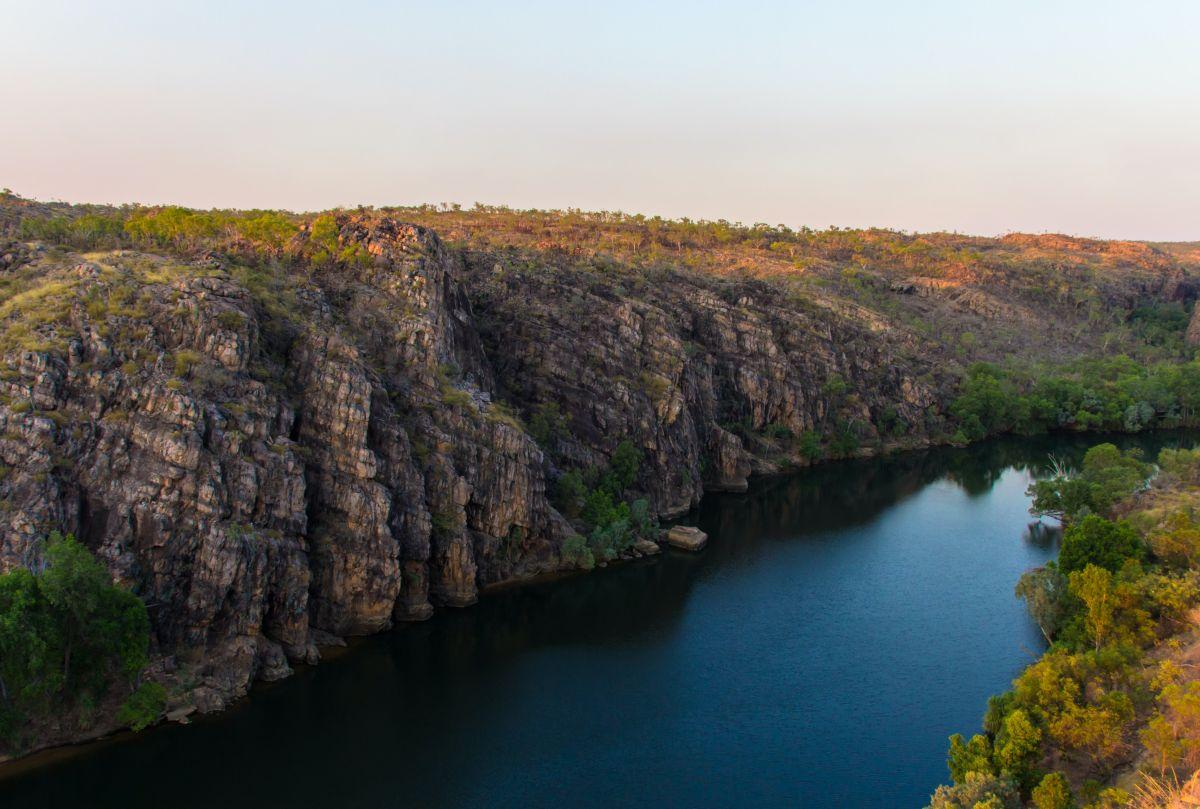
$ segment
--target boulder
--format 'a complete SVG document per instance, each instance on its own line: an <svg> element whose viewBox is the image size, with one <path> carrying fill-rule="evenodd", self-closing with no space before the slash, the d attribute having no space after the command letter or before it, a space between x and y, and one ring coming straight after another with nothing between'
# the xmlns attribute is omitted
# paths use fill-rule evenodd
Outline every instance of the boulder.
<svg viewBox="0 0 1200 809"><path fill-rule="evenodd" d="M657 543L647 539L639 538L634 544L634 549L644 556L658 555L662 550Z"/></svg>
<svg viewBox="0 0 1200 809"><path fill-rule="evenodd" d="M683 526L674 526L667 532L667 541L672 547L692 551L699 551L706 545L708 537L706 533L695 527Z"/></svg>

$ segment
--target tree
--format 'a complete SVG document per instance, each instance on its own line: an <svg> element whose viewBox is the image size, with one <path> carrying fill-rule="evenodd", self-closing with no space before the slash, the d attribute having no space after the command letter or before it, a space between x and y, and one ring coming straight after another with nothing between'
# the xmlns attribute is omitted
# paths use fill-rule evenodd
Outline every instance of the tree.
<svg viewBox="0 0 1200 809"><path fill-rule="evenodd" d="M1193 680L1186 683L1173 683L1164 687L1160 695L1163 716L1167 719L1176 737L1181 740L1180 756L1185 764L1192 768L1200 764L1200 681Z"/></svg>
<svg viewBox="0 0 1200 809"><path fill-rule="evenodd" d="M1153 758L1157 764L1160 776L1165 775L1166 770L1173 765L1184 753L1183 747L1170 723L1161 713L1156 713L1139 733L1140 738L1147 751Z"/></svg>
<svg viewBox="0 0 1200 809"><path fill-rule="evenodd" d="M42 698L55 692L61 683L56 651L60 644L56 628L51 622L34 575L24 568L19 568L0 577L0 737L9 736L18 716Z"/></svg>
<svg viewBox="0 0 1200 809"><path fill-rule="evenodd" d="M1187 510L1180 510L1169 517L1161 528L1150 534L1149 541L1155 555L1181 567L1194 566L1200 559L1200 528Z"/></svg>
<svg viewBox="0 0 1200 809"><path fill-rule="evenodd" d="M1069 596L1067 580L1053 561L1046 565L1026 572L1019 580L1015 591L1017 596L1025 601L1029 613L1037 624L1047 642L1052 642L1069 613Z"/></svg>
<svg viewBox="0 0 1200 809"><path fill-rule="evenodd" d="M1021 805L1019 794L1017 789L1010 779L988 773L970 772L963 781L952 786L940 786L931 798L929 809L1019 809Z"/></svg>
<svg viewBox="0 0 1200 809"><path fill-rule="evenodd" d="M1133 719L1133 707L1128 695L1121 692L1111 692L1103 696L1097 705L1073 705L1051 721L1049 728L1052 736L1065 747L1078 751L1089 758L1094 768L1102 771L1107 770L1118 756L1126 751L1128 747L1124 737L1127 723Z"/></svg>
<svg viewBox="0 0 1200 809"><path fill-rule="evenodd" d="M1002 729L995 742L994 749L994 760L1000 771L1011 776L1019 783L1026 782L1030 774L1031 766L1040 748L1042 732L1030 719L1024 709L1016 708L1005 718Z"/></svg>
<svg viewBox="0 0 1200 809"><path fill-rule="evenodd" d="M627 440L623 440L617 446L610 461L609 468L613 489L612 493L616 498L636 482L643 458L643 452Z"/></svg>
<svg viewBox="0 0 1200 809"><path fill-rule="evenodd" d="M39 578L39 588L48 603L53 619L61 634L62 650L62 680L70 691L79 686L94 687L104 679L105 669L110 662L115 663L126 677L132 677L147 664L149 624L144 604L132 593L112 586L107 572L89 551L71 536L64 537L56 532L51 534L46 553L48 566Z"/></svg>
<svg viewBox="0 0 1200 809"><path fill-rule="evenodd" d="M950 746L947 763L954 784L965 783L969 774L978 773L994 775L995 771L992 761L992 745L988 738L981 734L975 734L968 743L961 734L955 734L950 737Z"/></svg>
<svg viewBox="0 0 1200 809"><path fill-rule="evenodd" d="M1051 772L1044 776L1040 783L1033 790L1031 796L1033 806L1037 809L1073 809L1075 803L1067 780L1061 773Z"/></svg>
<svg viewBox="0 0 1200 809"><path fill-rule="evenodd" d="M148 662L149 622L144 604L132 593L112 585L104 567L74 537L51 534L45 552L46 566L38 575L22 568L0 576L0 735L9 738L24 719L41 711L52 698L56 703L84 696L93 700L104 694L114 682L131 682Z"/></svg>
<svg viewBox="0 0 1200 809"><path fill-rule="evenodd" d="M1091 563L1115 573L1122 567L1127 559L1141 559L1144 555L1144 546L1137 532L1125 522L1115 523L1096 515L1088 515L1078 523L1070 526L1064 532L1058 562L1060 569L1066 574L1081 570Z"/></svg>
<svg viewBox="0 0 1200 809"><path fill-rule="evenodd" d="M1116 597L1112 574L1106 569L1089 563L1084 570L1071 573L1069 579L1069 588L1071 593L1082 600L1087 607L1086 624L1098 650L1113 628L1115 615Z"/></svg>
<svg viewBox="0 0 1200 809"><path fill-rule="evenodd" d="M1035 516L1049 516L1065 522L1073 516L1091 511L1091 491L1086 481L1079 478L1065 475L1060 475L1049 479L1036 481L1026 491L1033 498L1030 510Z"/></svg>
<svg viewBox="0 0 1200 809"><path fill-rule="evenodd" d="M1152 467L1142 461L1140 450L1134 449L1123 452L1110 442L1091 447L1085 455L1082 466L1082 476L1091 488L1091 502L1094 511L1107 511L1115 502L1140 488L1152 472Z"/></svg>
<svg viewBox="0 0 1200 809"><path fill-rule="evenodd" d="M1121 451L1112 444L1099 444L1086 453L1079 474L1071 474L1062 470L1051 479L1034 482L1027 491L1033 498L1031 513L1056 517L1066 522L1090 514L1107 512L1118 500L1129 495L1142 486L1153 468L1142 461L1139 450Z"/></svg>
<svg viewBox="0 0 1200 809"><path fill-rule="evenodd" d="M587 494L587 488L579 471L573 470L562 475L559 479L556 486L556 504L562 513L570 519L579 516L582 503Z"/></svg>

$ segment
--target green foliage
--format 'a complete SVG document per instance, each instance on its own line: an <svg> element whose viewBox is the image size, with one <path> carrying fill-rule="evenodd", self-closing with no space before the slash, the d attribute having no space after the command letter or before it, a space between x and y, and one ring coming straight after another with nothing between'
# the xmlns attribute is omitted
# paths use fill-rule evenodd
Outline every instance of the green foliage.
<svg viewBox="0 0 1200 809"><path fill-rule="evenodd" d="M1016 786L1009 778L989 773L974 771L968 773L964 780L952 786L940 786L931 798L929 809L1020 809L1021 805L1020 797Z"/></svg>
<svg viewBox="0 0 1200 809"><path fill-rule="evenodd" d="M800 435L797 445L797 449L801 456L811 461L819 458L822 453L822 449L820 436L815 432L811 430L807 430Z"/></svg>
<svg viewBox="0 0 1200 809"><path fill-rule="evenodd" d="M570 518L575 518L579 516L588 493L581 471L573 470L562 475L557 482L555 494L556 505L562 514Z"/></svg>
<svg viewBox="0 0 1200 809"><path fill-rule="evenodd" d="M193 369L198 365L204 361L204 356L196 351L185 349L181 349L175 353L174 360L174 368L175 376L187 379L191 374Z"/></svg>
<svg viewBox="0 0 1200 809"><path fill-rule="evenodd" d="M157 721L165 709L167 698L166 690L161 684L153 682L143 682L122 705L117 715L118 721L129 726L135 731L140 731Z"/></svg>
<svg viewBox="0 0 1200 809"><path fill-rule="evenodd" d="M609 463L609 474L604 476L603 481L613 495L618 496L633 485L637 479L643 459L643 452L627 439L620 442L614 451Z"/></svg>
<svg viewBox="0 0 1200 809"><path fill-rule="evenodd" d="M562 557L565 562L583 570L590 570L595 566L595 558L584 537L578 534L573 534L564 541L562 549Z"/></svg>
<svg viewBox="0 0 1200 809"><path fill-rule="evenodd" d="M996 737L994 748L994 761L1000 772L1010 776L1019 784L1025 785L1031 781L1043 733L1031 720L1024 710L1016 708L1005 717L1000 733Z"/></svg>
<svg viewBox="0 0 1200 809"><path fill-rule="evenodd" d="M594 526L604 526L617 521L627 519L629 515L629 506L623 502L619 503L615 502L610 491L605 488L597 488L589 493L585 498L581 516L584 521Z"/></svg>
<svg viewBox="0 0 1200 809"><path fill-rule="evenodd" d="M307 242L308 257L311 262L318 265L339 264L350 267L370 265L372 258L364 245L357 241L343 240L339 224L333 215L324 214L315 218L311 224Z"/></svg>
<svg viewBox="0 0 1200 809"><path fill-rule="evenodd" d="M1051 561L1046 565L1026 572L1019 580L1015 591L1017 596L1026 602L1027 609L1048 642L1052 642L1069 616L1072 606L1066 578L1059 569L1056 562Z"/></svg>
<svg viewBox="0 0 1200 809"><path fill-rule="evenodd" d="M104 567L74 537L51 534L45 552L46 568L37 574L20 568L0 577L0 729L10 738L28 718L64 701L97 699L114 683L134 679L148 662L149 622L144 603L134 595L112 584Z"/></svg>
<svg viewBox="0 0 1200 809"><path fill-rule="evenodd" d="M1102 444L1092 448L1085 454L1081 471L1075 474L1062 470L1051 479L1038 481L1031 485L1028 493L1033 497L1032 514L1053 516L1068 521L1089 514L1105 512L1121 499L1131 494L1143 485L1153 468L1142 461L1139 450L1120 451L1113 444Z"/></svg>
<svg viewBox="0 0 1200 809"><path fill-rule="evenodd" d="M643 452L627 440L623 440L616 448L608 466L600 472L593 472L589 477L597 482L593 488L589 488L582 473L577 470L561 475L556 486L556 505L565 516L580 519L591 528L587 538L587 547L596 561L609 561L631 546L639 536L647 536L656 529L657 523L650 511L648 502L641 499L630 502L622 500L623 495L636 481L640 473ZM579 558L580 554L573 550L571 558Z"/></svg>
<svg viewBox="0 0 1200 809"><path fill-rule="evenodd" d="M1045 775L1039 784L1032 791L1031 800L1035 809L1073 809L1076 805L1068 782L1062 774L1057 772L1052 772Z"/></svg>
<svg viewBox="0 0 1200 809"><path fill-rule="evenodd" d="M1090 565L1094 565L1114 573L1122 568L1127 559L1142 559L1146 547L1137 533L1127 522L1116 523L1094 514L1090 514L1077 523L1067 527L1064 531L1058 564L1063 574L1069 575Z"/></svg>
<svg viewBox="0 0 1200 809"><path fill-rule="evenodd" d="M1017 677L1010 692L990 699L983 733L968 742L952 736L948 760L955 783L997 776L1008 778L1038 808L1119 806L1128 796L1097 781L1077 782L1074 794L1067 774L1087 773L1103 779L1132 757L1132 740L1139 739L1160 774L1177 766L1200 767L1200 711L1200 681L1186 681L1169 654L1157 668L1147 667L1147 650L1171 635L1190 628L1189 613L1200 600L1200 572L1192 568L1199 532L1185 503L1196 503L1200 453L1177 449L1161 455L1163 471L1145 498L1137 500L1129 521L1114 522L1104 517L1121 500L1144 485L1150 470L1135 453L1122 453L1110 444L1091 448L1078 474L1057 476L1053 489L1037 492L1042 510L1056 510L1073 520L1066 528L1058 560L1023 575L1016 589L1052 646ZM1150 532L1152 556L1134 525L1141 524ZM1039 773L1038 764L1051 763L1061 772ZM1148 710L1154 688L1159 690L1157 711Z"/></svg>
<svg viewBox="0 0 1200 809"><path fill-rule="evenodd" d="M954 784L964 784L971 773L991 775L996 774L992 759L992 744L987 736L976 734L967 742L961 734L955 734L950 737L950 745L947 763Z"/></svg>
<svg viewBox="0 0 1200 809"><path fill-rule="evenodd" d="M970 367L949 410L965 438L975 441L988 435L1010 432L1032 434L1055 430L1093 430L1138 431L1152 427L1196 424L1200 395L1200 365L1193 363L1162 363L1148 366L1120 356L1102 359L1084 360L1059 368L1027 368L1006 370L992 364L979 363Z"/></svg>
<svg viewBox="0 0 1200 809"><path fill-rule="evenodd" d="M529 421L529 433L545 451L553 451L558 440L565 437L569 434L566 420L557 403L553 402L539 404Z"/></svg>
<svg viewBox="0 0 1200 809"><path fill-rule="evenodd" d="M87 213L77 217L58 216L23 219L19 230L19 238L65 244L81 250L93 250L103 248L116 248L125 244L124 217L118 213Z"/></svg>

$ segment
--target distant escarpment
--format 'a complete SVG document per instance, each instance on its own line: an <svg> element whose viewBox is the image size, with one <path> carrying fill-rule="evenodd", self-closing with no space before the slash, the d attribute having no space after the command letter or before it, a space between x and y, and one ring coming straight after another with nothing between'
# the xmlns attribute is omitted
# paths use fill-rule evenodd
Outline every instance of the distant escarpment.
<svg viewBox="0 0 1200 809"><path fill-rule="evenodd" d="M295 661L316 662L321 646L430 615L437 605L470 605L488 585L579 567L593 505L587 494L624 444L640 462L605 483L621 500L645 499L651 517L681 515L710 490L745 490L750 477L820 460L947 441L957 429L949 409L968 362L1018 353L1052 362L1105 352L1114 333L1152 357L1158 345L1138 326L1136 311L1177 311L1168 337L1181 347L1196 278L1190 268L1151 247L1072 242L936 246L934 259L910 236L887 243L894 260L866 261L796 239L791 243L688 245L668 231L652 256L629 253L638 243L616 224L608 252L580 236L576 250L491 215L447 219L452 245L414 220L437 218L432 210L337 212L320 216L47 206L7 196L0 223L0 571L41 566L48 532L74 533L150 609L152 676L168 687L172 706L215 711L259 680L286 676ZM61 728L41 743L76 735Z"/></svg>

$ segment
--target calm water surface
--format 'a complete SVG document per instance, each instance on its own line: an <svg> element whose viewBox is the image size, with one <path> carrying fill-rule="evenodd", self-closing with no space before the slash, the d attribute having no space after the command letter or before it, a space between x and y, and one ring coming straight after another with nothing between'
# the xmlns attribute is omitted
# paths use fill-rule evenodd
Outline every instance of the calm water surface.
<svg viewBox="0 0 1200 809"><path fill-rule="evenodd" d="M701 555L667 554L664 558L493 595L471 609L440 612L432 621L359 642L343 656L255 691L227 713L83 748L79 754L16 775L0 767L0 807L240 808L245 807L732 807L921 806L945 775L946 736L977 731L985 705L1043 646L1012 591L1021 572L1048 559L1055 549L1028 540L1026 486L1051 452L1071 456L1100 439L993 442L963 450L939 450L882 460L836 464L787 478L758 481L748 496L711 496L693 517L712 537ZM1151 450L1184 437L1165 434L1142 440Z"/></svg>

